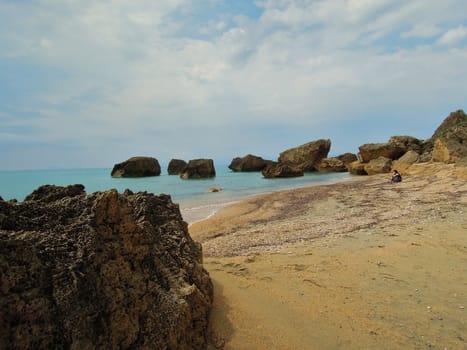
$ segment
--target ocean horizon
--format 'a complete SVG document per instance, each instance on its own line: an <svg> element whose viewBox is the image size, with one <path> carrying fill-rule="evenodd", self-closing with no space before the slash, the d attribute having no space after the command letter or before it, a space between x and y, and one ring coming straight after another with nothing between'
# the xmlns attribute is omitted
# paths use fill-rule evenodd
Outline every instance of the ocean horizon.
<svg viewBox="0 0 467 350"><path fill-rule="evenodd" d="M111 178L111 168L75 169L21 170L0 171L0 196L5 200L15 199L22 202L26 196L42 185L50 185L65 186L75 184L81 184L85 186L86 193L116 189L121 193L126 189L136 192L145 191L158 195L163 194L171 195L172 201L179 204L184 220L190 223L203 219L212 215L221 207L248 197L255 195L284 190L342 181L351 177L349 173L320 173L316 172L306 173L303 177L268 179L264 178L260 172L234 172L229 169L227 164L218 164L216 168L216 177L207 179L195 179L185 180L176 175L169 175L163 171L160 176L136 178ZM221 191L212 193L207 190L212 187L220 187Z"/></svg>

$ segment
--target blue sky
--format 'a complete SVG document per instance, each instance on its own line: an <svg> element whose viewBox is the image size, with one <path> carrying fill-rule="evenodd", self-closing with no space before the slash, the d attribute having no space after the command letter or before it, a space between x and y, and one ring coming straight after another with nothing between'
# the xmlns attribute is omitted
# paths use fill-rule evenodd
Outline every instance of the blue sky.
<svg viewBox="0 0 467 350"><path fill-rule="evenodd" d="M209 158L228 162L234 157L251 153L274 160L281 151L320 138L332 139L331 155L357 151L360 144L385 141L392 135L410 135L426 139L452 110L467 109L467 1L461 0L235 0L152 0L54 1L0 0L0 170L51 168L109 167L134 155L154 156L164 165L172 158Z"/></svg>

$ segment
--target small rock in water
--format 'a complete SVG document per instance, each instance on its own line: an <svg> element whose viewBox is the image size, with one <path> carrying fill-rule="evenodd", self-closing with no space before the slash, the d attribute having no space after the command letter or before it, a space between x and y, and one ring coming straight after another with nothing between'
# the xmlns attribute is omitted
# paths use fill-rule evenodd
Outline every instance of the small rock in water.
<svg viewBox="0 0 467 350"><path fill-rule="evenodd" d="M212 187L208 189L208 192L214 193L215 192L219 192L223 189L219 187Z"/></svg>

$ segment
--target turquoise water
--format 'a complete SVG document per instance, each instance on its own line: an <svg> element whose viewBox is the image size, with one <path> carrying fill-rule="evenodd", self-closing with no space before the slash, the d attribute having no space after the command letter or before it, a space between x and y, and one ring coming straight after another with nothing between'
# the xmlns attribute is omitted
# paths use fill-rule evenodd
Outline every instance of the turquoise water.
<svg viewBox="0 0 467 350"><path fill-rule="evenodd" d="M352 176L347 173L333 173L329 174L315 173L309 173L302 177L277 179L265 179L259 172L247 173L237 173L230 171L226 165L216 165L216 177L211 179L193 180L183 180L178 176L170 176L164 173L157 177L135 178L114 178L110 176L111 169L78 169L56 170L4 171L0 171L0 196L5 200L16 199L21 201L34 190L42 185L48 184L65 186L72 184L84 184L87 193L116 189L120 192L129 189L135 192L140 191L147 191L156 194L162 193L171 195L173 201L179 203L185 220L189 223L210 215L223 205L234 202L252 195L276 191L344 180ZM208 193L209 187L221 187L222 191L215 193Z"/></svg>

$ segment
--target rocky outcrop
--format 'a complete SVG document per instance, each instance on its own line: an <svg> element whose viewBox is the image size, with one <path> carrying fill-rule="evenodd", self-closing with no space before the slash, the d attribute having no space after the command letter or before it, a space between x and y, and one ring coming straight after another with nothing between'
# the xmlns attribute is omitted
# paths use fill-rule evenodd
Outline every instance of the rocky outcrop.
<svg viewBox="0 0 467 350"><path fill-rule="evenodd" d="M456 162L464 157L467 157L467 116L462 109L452 113L451 113L436 130L432 137L433 143L432 160L436 162L452 163Z"/></svg>
<svg viewBox="0 0 467 350"><path fill-rule="evenodd" d="M367 174L370 175L378 174L383 173L388 173L391 171L392 161L391 159L384 157L380 157L376 159L372 159L369 163L364 164L364 169Z"/></svg>
<svg viewBox="0 0 467 350"><path fill-rule="evenodd" d="M308 143L285 151L280 154L279 159L279 163L283 163L300 169L305 172L310 171L316 171L316 166L320 163L322 159L326 158L329 152L331 146L331 142L328 138L314 141Z"/></svg>
<svg viewBox="0 0 467 350"><path fill-rule="evenodd" d="M358 157L353 153L345 153L343 154L336 157L336 158L344 163L347 168L348 168L349 164L353 162L358 160Z"/></svg>
<svg viewBox="0 0 467 350"><path fill-rule="evenodd" d="M169 162L167 171L169 175L180 175L183 171L187 165L187 164L184 160L178 159L171 159L171 161Z"/></svg>
<svg viewBox="0 0 467 350"><path fill-rule="evenodd" d="M346 172L348 169L345 163L337 158L333 157L334 158L326 158L322 159L320 163L314 168L320 172Z"/></svg>
<svg viewBox="0 0 467 350"><path fill-rule="evenodd" d="M83 186L75 185L64 188L51 186L39 188L22 203L0 202L0 349L205 349L208 318L213 296L212 284L208 274L203 268L201 246L191 239L178 207L167 195L156 196L148 193L118 193L114 190L86 195Z"/></svg>
<svg viewBox="0 0 467 350"><path fill-rule="evenodd" d="M212 159L193 159L195 160L190 160L188 164L179 176L183 179L193 179L208 178L215 177L216 175L214 164Z"/></svg>
<svg viewBox="0 0 467 350"><path fill-rule="evenodd" d="M400 171L404 171L412 165L418 162L420 158L420 155L416 151L410 150L407 152L401 157L399 159L392 162L392 168Z"/></svg>
<svg viewBox="0 0 467 350"><path fill-rule="evenodd" d="M404 154L408 152L409 151L413 151L419 154L422 152L424 141L414 137L410 136L393 136L389 139L388 143L396 146L402 150Z"/></svg>
<svg viewBox="0 0 467 350"><path fill-rule="evenodd" d="M158 160L152 157L133 157L121 163L115 164L111 173L111 177L140 177L159 176L161 172L161 168L159 164Z"/></svg>
<svg viewBox="0 0 467 350"><path fill-rule="evenodd" d="M381 157L387 158L392 160L397 159L403 155L406 151L406 149L403 145L396 143L386 142L388 143L372 143L361 145L359 148L359 154L362 162L366 163L378 158Z"/></svg>
<svg viewBox="0 0 467 350"><path fill-rule="evenodd" d="M363 163L357 160L349 164L348 165L348 170L350 174L355 175L368 175L366 171L365 170L365 163Z"/></svg>
<svg viewBox="0 0 467 350"><path fill-rule="evenodd" d="M252 172L261 171L268 165L272 164L273 162L254 155L249 154L243 157L237 157L232 160L228 168L236 172Z"/></svg>
<svg viewBox="0 0 467 350"><path fill-rule="evenodd" d="M299 177L304 175L304 171L299 167L288 164L280 163L275 163L268 166L262 170L262 175L266 178L280 178Z"/></svg>

